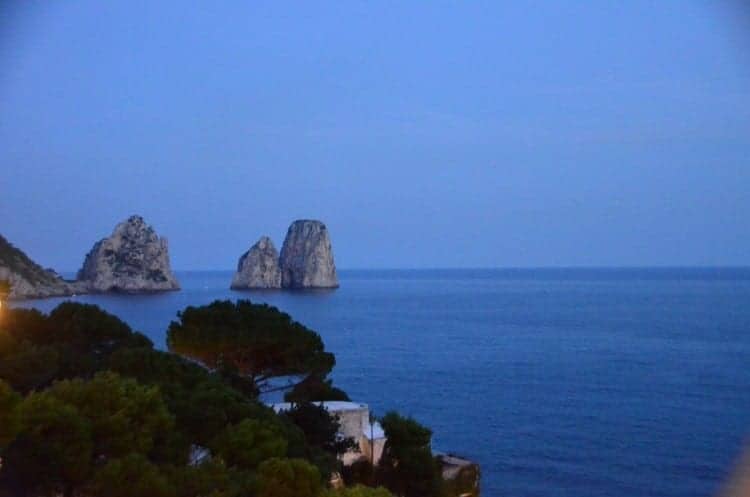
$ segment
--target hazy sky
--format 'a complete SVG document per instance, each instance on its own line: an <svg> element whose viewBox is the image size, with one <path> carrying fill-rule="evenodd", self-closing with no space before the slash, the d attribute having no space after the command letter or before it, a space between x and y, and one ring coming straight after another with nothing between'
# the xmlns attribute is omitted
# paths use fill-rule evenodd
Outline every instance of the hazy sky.
<svg viewBox="0 0 750 497"><path fill-rule="evenodd" d="M270 234L279 248L290 220L319 217L330 227L338 267L453 267L587 265L750 265L750 12L738 1L353 2L226 2L65 0L60 2L2 0L0 27L0 232L42 264L62 270L76 270L93 243L131 213L140 213L169 241L175 269L230 268L259 235Z"/></svg>

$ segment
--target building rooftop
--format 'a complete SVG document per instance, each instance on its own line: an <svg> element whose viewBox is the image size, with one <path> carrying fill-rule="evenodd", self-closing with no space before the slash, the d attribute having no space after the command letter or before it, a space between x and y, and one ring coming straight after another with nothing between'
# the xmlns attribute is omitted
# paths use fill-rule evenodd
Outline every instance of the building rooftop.
<svg viewBox="0 0 750 497"><path fill-rule="evenodd" d="M330 412L336 412L358 410L364 409L369 411L369 407L367 404L345 401L321 401L312 403L316 405L321 406ZM273 403L268 405L275 410L277 413L283 411L292 409L293 404L288 402L282 402L280 403Z"/></svg>
<svg viewBox="0 0 750 497"><path fill-rule="evenodd" d="M367 404L347 401L321 401L312 403L326 409L328 412L333 414L350 411L366 411L369 415L369 407ZM364 416L362 420L362 435L369 439L381 439L386 437L383 429L376 420L370 427L369 416ZM288 402L267 404L277 413L292 409L293 404Z"/></svg>

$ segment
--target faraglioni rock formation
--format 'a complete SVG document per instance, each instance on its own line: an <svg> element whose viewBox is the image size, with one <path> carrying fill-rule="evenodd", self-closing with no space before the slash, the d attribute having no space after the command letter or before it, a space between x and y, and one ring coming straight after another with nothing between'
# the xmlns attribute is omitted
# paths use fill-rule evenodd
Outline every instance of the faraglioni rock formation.
<svg viewBox="0 0 750 497"><path fill-rule="evenodd" d="M60 296L67 296L86 292L86 286L79 283L65 280L54 271L50 269L45 269L28 257L25 253L8 242L4 237L0 236L0 280L4 280L11 284L10 299L21 299L42 298Z"/></svg>
<svg viewBox="0 0 750 497"><path fill-rule="evenodd" d="M86 257L82 267L78 273L78 279L85 282L91 292L110 292L141 293L178 290L179 285L170 268L167 240L158 236L152 227L146 224L141 216L132 216L116 226L111 236L96 243Z"/></svg>
<svg viewBox="0 0 750 497"><path fill-rule="evenodd" d="M281 271L281 283L283 288L335 288L339 286L329 233L326 227L322 222L314 220L298 220L293 222L289 228L281 250L279 264Z"/></svg>
<svg viewBox="0 0 750 497"><path fill-rule="evenodd" d="M231 284L231 289L272 289L281 288L281 272L279 266L279 255L271 239L265 235L239 258L237 270Z"/></svg>

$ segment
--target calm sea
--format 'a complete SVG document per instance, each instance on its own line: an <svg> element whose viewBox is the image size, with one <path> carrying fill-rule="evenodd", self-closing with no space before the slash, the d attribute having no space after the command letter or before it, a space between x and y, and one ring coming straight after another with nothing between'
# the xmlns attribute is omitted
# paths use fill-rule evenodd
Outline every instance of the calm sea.
<svg viewBox="0 0 750 497"><path fill-rule="evenodd" d="M324 292L235 292L228 289L232 272L178 272L183 291L153 296L81 296L74 300L96 303L147 334L160 347L164 347L165 329L179 309L220 299L247 298L276 305L321 334L329 350L336 354L335 382L357 400L369 403L379 415L393 409L413 416L434 430L434 447L466 456L481 463L484 496L711 496L731 468L750 429L750 269L521 269L517 270L341 271L341 289ZM47 311L61 299L22 303Z"/></svg>

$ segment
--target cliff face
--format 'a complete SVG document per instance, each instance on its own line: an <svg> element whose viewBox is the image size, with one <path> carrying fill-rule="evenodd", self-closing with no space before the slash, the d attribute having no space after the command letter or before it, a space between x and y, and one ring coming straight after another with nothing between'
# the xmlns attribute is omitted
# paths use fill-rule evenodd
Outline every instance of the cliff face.
<svg viewBox="0 0 750 497"><path fill-rule="evenodd" d="M479 497L480 493L480 484L481 472L478 464L462 457L450 454L436 453L436 458L440 466L444 485L444 492L447 497Z"/></svg>
<svg viewBox="0 0 750 497"><path fill-rule="evenodd" d="M76 293L85 293L85 285L63 280L58 274L51 270L43 268L28 257L25 253L8 242L4 237L0 236L0 280L7 280L11 285L10 299L43 298L47 297L72 295Z"/></svg>
<svg viewBox="0 0 750 497"><path fill-rule="evenodd" d="M279 266L279 255L273 243L269 237L264 236L244 254L239 259L237 270L233 278L231 286L232 289L244 289L281 288L281 274Z"/></svg>
<svg viewBox="0 0 750 497"><path fill-rule="evenodd" d="M281 283L283 288L337 288L339 285L328 231L322 222L313 220L299 220L293 222L289 228L283 244L280 257Z"/></svg>
<svg viewBox="0 0 750 497"><path fill-rule="evenodd" d="M96 243L86 257L82 267L78 274L78 279L86 283L92 292L118 292L135 293L179 290L179 285L171 270L169 259L167 240L159 237L153 229L139 216L132 216L125 221L117 225L111 236Z"/></svg>

